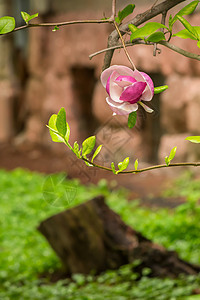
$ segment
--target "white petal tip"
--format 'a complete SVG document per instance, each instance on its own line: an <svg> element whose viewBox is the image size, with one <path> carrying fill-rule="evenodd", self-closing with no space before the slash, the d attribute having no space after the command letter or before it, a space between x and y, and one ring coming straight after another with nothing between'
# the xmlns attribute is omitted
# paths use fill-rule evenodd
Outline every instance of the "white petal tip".
<svg viewBox="0 0 200 300"><path fill-rule="evenodd" d="M143 107L146 112L150 113L154 112L154 110L150 108L142 102L140 101L137 102Z"/></svg>

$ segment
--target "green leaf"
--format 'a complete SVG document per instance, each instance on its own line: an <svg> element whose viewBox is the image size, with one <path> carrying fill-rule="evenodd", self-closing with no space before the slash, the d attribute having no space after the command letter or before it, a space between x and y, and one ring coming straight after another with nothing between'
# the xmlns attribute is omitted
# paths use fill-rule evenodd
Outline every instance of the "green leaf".
<svg viewBox="0 0 200 300"><path fill-rule="evenodd" d="M172 15L170 13L169 20L169 30L172 31L173 21Z"/></svg>
<svg viewBox="0 0 200 300"><path fill-rule="evenodd" d="M165 37L164 33L160 31L159 32L155 32L148 37L147 40L147 41L151 42L155 42L156 43L161 41L162 40L166 40Z"/></svg>
<svg viewBox="0 0 200 300"><path fill-rule="evenodd" d="M67 132L66 116L66 113L64 108L61 108L57 115L56 126L59 133L63 136L65 136Z"/></svg>
<svg viewBox="0 0 200 300"><path fill-rule="evenodd" d="M118 165L119 170L115 173L117 174L121 172L127 168L129 164L129 157L126 158L122 161L124 162L119 162Z"/></svg>
<svg viewBox="0 0 200 300"><path fill-rule="evenodd" d="M177 16L177 17L179 20L188 31L195 37L197 38L195 39L198 39L198 35L194 27L186 20L182 17L181 16Z"/></svg>
<svg viewBox="0 0 200 300"><path fill-rule="evenodd" d="M29 21L37 17L38 17L38 13L31 15L30 15L27 13L22 11L21 14L22 17L24 21L28 24Z"/></svg>
<svg viewBox="0 0 200 300"><path fill-rule="evenodd" d="M102 145L99 145L97 149L95 151L92 158L91 162L93 162L94 158L99 154L102 148Z"/></svg>
<svg viewBox="0 0 200 300"><path fill-rule="evenodd" d="M64 142L64 141L62 137L61 138L57 130L56 124L57 116L58 115L54 114L50 117L48 124L48 126L53 143L54 142Z"/></svg>
<svg viewBox="0 0 200 300"><path fill-rule="evenodd" d="M137 113L138 112L134 111L133 112L129 114L128 121L128 126L130 129L134 127L136 123L137 117Z"/></svg>
<svg viewBox="0 0 200 300"><path fill-rule="evenodd" d="M133 11L135 7L135 5L134 4L130 4L126 6L123 10L118 12L118 17L115 18L115 20L119 25L123 20L124 19L133 12Z"/></svg>
<svg viewBox="0 0 200 300"><path fill-rule="evenodd" d="M114 163L112 161L111 165L112 171L115 175L116 174L115 167Z"/></svg>
<svg viewBox="0 0 200 300"><path fill-rule="evenodd" d="M169 165L169 161L170 163L168 156L165 157L165 162L168 167Z"/></svg>
<svg viewBox="0 0 200 300"><path fill-rule="evenodd" d="M67 129L67 131L65 135L65 139L68 143L69 139L70 133L70 128L68 123L66 123Z"/></svg>
<svg viewBox="0 0 200 300"><path fill-rule="evenodd" d="M90 153L93 149L95 145L96 139L96 137L94 136L92 136L83 141L82 146L83 150L82 148L82 155L85 156Z"/></svg>
<svg viewBox="0 0 200 300"><path fill-rule="evenodd" d="M52 31L54 32L60 29L59 28L58 26L57 26L56 25Z"/></svg>
<svg viewBox="0 0 200 300"><path fill-rule="evenodd" d="M136 31L138 29L135 25L131 24L128 25L128 26L130 30L132 33Z"/></svg>
<svg viewBox="0 0 200 300"><path fill-rule="evenodd" d="M198 40L197 45L200 49L200 41L199 42Z"/></svg>
<svg viewBox="0 0 200 300"><path fill-rule="evenodd" d="M200 143L200 136L190 136L185 139L186 140L187 140L193 143Z"/></svg>
<svg viewBox="0 0 200 300"><path fill-rule="evenodd" d="M176 14L171 22L171 26L172 25L177 21L178 17L179 16L188 15L192 13L193 13L197 6L199 2L200 1L193 1L187 5L183 8Z"/></svg>
<svg viewBox="0 0 200 300"><path fill-rule="evenodd" d="M87 166L89 167L93 167L94 166L90 163L86 161L84 161Z"/></svg>
<svg viewBox="0 0 200 300"><path fill-rule="evenodd" d="M79 145L77 141L74 142L74 148L73 146L74 152L78 158L82 157L80 156Z"/></svg>
<svg viewBox="0 0 200 300"><path fill-rule="evenodd" d="M119 17L115 17L115 22L119 24L121 23Z"/></svg>
<svg viewBox="0 0 200 300"><path fill-rule="evenodd" d="M190 33L187 29L184 29L172 35L174 38L175 36L178 37L185 39L189 38L193 40L196 40L196 36L195 38L194 35Z"/></svg>
<svg viewBox="0 0 200 300"><path fill-rule="evenodd" d="M174 158L176 153L177 147L174 147L171 151L168 159L170 163L171 159L172 161L173 159Z"/></svg>
<svg viewBox="0 0 200 300"><path fill-rule="evenodd" d="M5 34L10 32L14 30L15 26L15 19L13 17L5 16L3 17L1 17L0 20L0 34Z"/></svg>
<svg viewBox="0 0 200 300"><path fill-rule="evenodd" d="M138 159L136 159L134 165L136 171L138 168Z"/></svg>
<svg viewBox="0 0 200 300"><path fill-rule="evenodd" d="M166 90L167 88L168 90L168 86L167 85L163 85L165 86L154 87L154 94L158 94Z"/></svg>
<svg viewBox="0 0 200 300"><path fill-rule="evenodd" d="M150 22L146 24L143 27L139 28L131 34L130 40L132 41L134 39L139 38L143 39L148 36L155 32L157 30L161 28L164 28L169 29L166 26L160 23L154 22Z"/></svg>

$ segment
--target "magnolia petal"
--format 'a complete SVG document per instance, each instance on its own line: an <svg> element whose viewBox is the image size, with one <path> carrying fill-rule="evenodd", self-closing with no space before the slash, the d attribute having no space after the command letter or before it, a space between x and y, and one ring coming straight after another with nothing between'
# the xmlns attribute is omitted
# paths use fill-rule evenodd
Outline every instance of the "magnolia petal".
<svg viewBox="0 0 200 300"><path fill-rule="evenodd" d="M136 103L140 97L141 97L143 92L146 87L147 83L145 82L136 82L131 86L127 87L123 92L120 97L120 100L132 102L130 103Z"/></svg>
<svg viewBox="0 0 200 300"><path fill-rule="evenodd" d="M131 76L126 76L120 75L115 81L119 86L124 87L131 85L131 84L136 82L135 78L134 78Z"/></svg>
<svg viewBox="0 0 200 300"><path fill-rule="evenodd" d="M116 79L119 75L116 71L113 71L113 72L110 77L109 92L110 92L109 94L111 99L117 102L122 103L124 102L120 100L120 97L123 91L123 88L118 85L115 81Z"/></svg>
<svg viewBox="0 0 200 300"><path fill-rule="evenodd" d="M109 77L112 73L113 71L117 71L119 75L117 76L121 75L134 77L134 71L131 69L125 66L119 65L114 65L108 68L103 71L100 78L103 86L106 88L107 81Z"/></svg>
<svg viewBox="0 0 200 300"><path fill-rule="evenodd" d="M154 87L153 82L149 76L148 74L147 76L147 74L143 72L138 72L140 71L136 70L134 72L134 77L137 81L146 82L147 84L147 85L141 97L141 100L148 101L150 101L152 99L154 92Z"/></svg>
<svg viewBox="0 0 200 300"><path fill-rule="evenodd" d="M111 110L115 113L119 115L127 115L134 111L136 111L138 109L138 105L135 103L136 104L131 104L127 102L125 102L122 104L117 103L113 101L110 97L107 97L106 100L107 102L110 106Z"/></svg>
<svg viewBox="0 0 200 300"><path fill-rule="evenodd" d="M141 98L141 100L148 101L150 101L152 98L154 94L154 85L152 80L149 75L143 72L140 72L145 79L145 80L147 84L147 86Z"/></svg>
<svg viewBox="0 0 200 300"><path fill-rule="evenodd" d="M143 72L140 72L145 79L151 90L154 95L154 84L150 76L147 74Z"/></svg>
<svg viewBox="0 0 200 300"><path fill-rule="evenodd" d="M106 90L109 95L110 95L110 75L109 77L106 84Z"/></svg>
<svg viewBox="0 0 200 300"><path fill-rule="evenodd" d="M137 102L143 107L146 112L151 113L154 111L154 110L150 108L142 102L140 101Z"/></svg>

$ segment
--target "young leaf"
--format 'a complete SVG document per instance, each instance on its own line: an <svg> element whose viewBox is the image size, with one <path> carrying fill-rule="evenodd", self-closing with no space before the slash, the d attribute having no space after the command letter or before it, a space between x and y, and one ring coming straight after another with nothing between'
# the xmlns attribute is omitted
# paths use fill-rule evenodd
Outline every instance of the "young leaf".
<svg viewBox="0 0 200 300"><path fill-rule="evenodd" d="M111 165L112 171L115 175L116 174L115 167L114 163L112 161Z"/></svg>
<svg viewBox="0 0 200 300"><path fill-rule="evenodd" d="M200 143L200 136L190 136L185 139L186 140L187 140L193 143Z"/></svg>
<svg viewBox="0 0 200 300"><path fill-rule="evenodd" d="M199 42L198 40L197 45L200 49L200 41Z"/></svg>
<svg viewBox="0 0 200 300"><path fill-rule="evenodd" d="M169 165L169 161L170 163L168 156L165 157L165 162L168 167Z"/></svg>
<svg viewBox="0 0 200 300"><path fill-rule="evenodd" d="M84 161L87 166L92 167L93 167L93 165L86 161Z"/></svg>
<svg viewBox="0 0 200 300"><path fill-rule="evenodd" d="M189 38L193 40L196 40L196 36L195 38L194 35L190 33L187 29L184 29L180 31L175 34L172 35L174 38L175 36L178 37L185 39Z"/></svg>
<svg viewBox="0 0 200 300"><path fill-rule="evenodd" d="M177 21L179 15L180 16L188 15L192 13L193 13L197 6L199 2L200 1L193 1L187 5L183 8L176 14L171 22L171 26L172 25Z"/></svg>
<svg viewBox="0 0 200 300"><path fill-rule="evenodd" d="M79 146L77 141L74 142L74 148L73 146L74 152L79 159L80 157Z"/></svg>
<svg viewBox="0 0 200 300"><path fill-rule="evenodd" d="M95 151L92 158L91 162L93 162L94 158L99 154L102 148L102 145L99 145L97 149Z"/></svg>
<svg viewBox="0 0 200 300"><path fill-rule="evenodd" d="M121 172L127 168L129 164L129 157L128 157L124 159L123 162L118 163L118 167L119 169L116 173L117 175L120 171Z"/></svg>
<svg viewBox="0 0 200 300"><path fill-rule="evenodd" d="M195 37L197 38L195 39L198 39L198 35L194 27L186 20L182 17L181 16L177 16L177 17L179 20L188 31Z"/></svg>
<svg viewBox="0 0 200 300"><path fill-rule="evenodd" d="M134 165L136 171L138 168L138 159L136 159Z"/></svg>
<svg viewBox="0 0 200 300"><path fill-rule="evenodd" d="M165 37L164 33L160 31L159 32L155 32L148 37L147 40L147 41L156 43L161 41L162 40L166 40Z"/></svg>
<svg viewBox="0 0 200 300"><path fill-rule="evenodd" d="M28 24L29 21L37 17L38 17L38 13L34 14L35 15L30 15L27 13L22 11L21 14L22 17L24 21Z"/></svg>
<svg viewBox="0 0 200 300"><path fill-rule="evenodd" d="M52 31L54 32L60 29L59 28L58 26L57 26L56 25Z"/></svg>
<svg viewBox="0 0 200 300"><path fill-rule="evenodd" d="M122 166L122 162L119 162L118 165L118 169L120 170Z"/></svg>
<svg viewBox="0 0 200 300"><path fill-rule="evenodd" d="M154 89L154 94L158 94L166 90L167 88L168 90L168 86L166 85L162 86L156 87Z"/></svg>
<svg viewBox="0 0 200 300"><path fill-rule="evenodd" d="M172 15L170 13L169 20L169 30L172 31L173 21Z"/></svg>
<svg viewBox="0 0 200 300"><path fill-rule="evenodd" d="M5 16L3 17L1 17L0 20L0 34L5 34L10 32L14 30L15 26L15 19L13 17Z"/></svg>
<svg viewBox="0 0 200 300"><path fill-rule="evenodd" d="M136 123L137 117L137 113L138 112L134 111L133 112L129 114L128 121L128 126L130 129L134 127Z"/></svg>
<svg viewBox="0 0 200 300"><path fill-rule="evenodd" d="M85 156L90 153L93 149L95 145L96 139L96 137L94 136L92 136L83 141L82 146L82 155Z"/></svg>
<svg viewBox="0 0 200 300"><path fill-rule="evenodd" d="M136 31L138 29L135 25L131 24L128 25L128 26L130 30L132 33Z"/></svg>
<svg viewBox="0 0 200 300"><path fill-rule="evenodd" d="M169 158L169 163L172 159L173 161L173 157L174 158L176 153L177 147L175 147L171 150L168 160Z"/></svg>
<svg viewBox="0 0 200 300"><path fill-rule="evenodd" d="M130 4L126 6L123 10L118 12L118 18L117 16L115 20L119 25L123 20L125 18L132 13L135 7L135 5L134 4Z"/></svg>
<svg viewBox="0 0 200 300"><path fill-rule="evenodd" d="M67 132L66 116L66 113L64 108L61 108L57 115L56 126L59 133L63 136L65 136Z"/></svg>
<svg viewBox="0 0 200 300"><path fill-rule="evenodd" d="M166 26L160 23L154 22L150 22L146 24L143 27L139 28L131 34L130 40L132 41L134 39L139 38L143 39L148 36L155 32L157 30L161 28L164 28L169 29Z"/></svg>
<svg viewBox="0 0 200 300"><path fill-rule="evenodd" d="M65 139L68 143L69 139L70 133L70 128L68 123L66 123L67 129L67 131L65 135Z"/></svg>
<svg viewBox="0 0 200 300"><path fill-rule="evenodd" d="M57 116L58 115L54 114L50 117L48 124L50 126L48 126L53 143L54 142L62 142L64 141L63 138L60 137L58 133L56 125Z"/></svg>

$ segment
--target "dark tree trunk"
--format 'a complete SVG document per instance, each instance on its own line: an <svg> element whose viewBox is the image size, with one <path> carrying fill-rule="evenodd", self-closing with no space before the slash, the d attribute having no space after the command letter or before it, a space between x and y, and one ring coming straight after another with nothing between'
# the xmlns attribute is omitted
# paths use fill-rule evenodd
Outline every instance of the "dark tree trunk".
<svg viewBox="0 0 200 300"><path fill-rule="evenodd" d="M151 276L166 277L164 276L177 277L180 273L189 274L195 274L200 271L200 267L192 265L178 258L177 253L164 249L163 247L153 243L124 223L119 216L106 205L102 196L100 196L78 206L60 213L49 218L41 223L38 229L43 234L62 261L67 274L78 273L88 274L93 270L98 273L110 269L118 269L121 265L130 263L137 259L141 260L141 264L136 269L137 272L141 273L142 268L147 267L152 269Z"/></svg>

